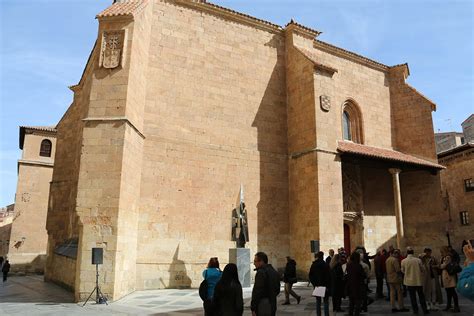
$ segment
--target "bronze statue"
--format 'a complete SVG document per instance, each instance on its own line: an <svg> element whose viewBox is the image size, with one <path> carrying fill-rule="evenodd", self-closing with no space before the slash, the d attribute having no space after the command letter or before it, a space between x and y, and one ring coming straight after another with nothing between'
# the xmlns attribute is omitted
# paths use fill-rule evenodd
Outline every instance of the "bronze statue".
<svg viewBox="0 0 474 316"><path fill-rule="evenodd" d="M232 232L232 240L236 242L236 248L245 248L245 244L249 241L248 226L247 211L245 205L243 201L243 189L241 185L239 197L237 203L237 207L233 209Z"/></svg>

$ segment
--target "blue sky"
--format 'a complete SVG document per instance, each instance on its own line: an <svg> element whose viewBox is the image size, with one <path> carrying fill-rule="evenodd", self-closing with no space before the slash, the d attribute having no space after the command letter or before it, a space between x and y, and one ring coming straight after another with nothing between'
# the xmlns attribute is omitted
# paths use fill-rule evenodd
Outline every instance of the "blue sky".
<svg viewBox="0 0 474 316"><path fill-rule="evenodd" d="M438 108L433 117L436 131L460 130L460 123L474 112L474 37L474 0L394 0L390 1L372 0L216 0L213 2L284 26L292 17L298 22L323 32L319 39L358 53L388 65L409 62L411 75L407 81L436 103ZM20 156L18 145L19 125L55 125L72 101L72 93L67 87L78 82L97 35L97 23L95 15L110 4L113 0L0 0L0 207L13 202L16 188L17 160Z"/></svg>

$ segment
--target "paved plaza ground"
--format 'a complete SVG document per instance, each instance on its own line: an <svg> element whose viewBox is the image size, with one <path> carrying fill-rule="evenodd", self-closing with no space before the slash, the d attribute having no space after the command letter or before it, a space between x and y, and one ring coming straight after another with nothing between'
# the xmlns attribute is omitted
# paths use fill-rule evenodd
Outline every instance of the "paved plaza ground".
<svg viewBox="0 0 474 316"><path fill-rule="evenodd" d="M138 291L129 295L118 301L105 305L87 304L84 308L80 304L74 303L72 294L55 285L43 282L42 276L13 276L7 282L0 286L0 315L116 315L173 315L171 316L203 315L201 301L196 290L160 290ZM287 306L280 306L284 299L283 291L279 298L278 315L316 315L315 308L315 299L310 296L312 288L301 282L295 285L295 291L304 297L299 305L294 304ZM474 303L460 296L460 302L461 314L439 311L429 313L433 315L465 315L474 316ZM369 315L384 315L391 314L391 309L389 304L386 300L382 299L369 306ZM245 307L244 315L251 315L249 307L250 302L251 288L244 289ZM343 308L347 309L347 301L343 301ZM409 307L409 301L406 297L405 304ZM398 313L404 315L413 315L409 313ZM337 315L344 315L348 313L337 313Z"/></svg>

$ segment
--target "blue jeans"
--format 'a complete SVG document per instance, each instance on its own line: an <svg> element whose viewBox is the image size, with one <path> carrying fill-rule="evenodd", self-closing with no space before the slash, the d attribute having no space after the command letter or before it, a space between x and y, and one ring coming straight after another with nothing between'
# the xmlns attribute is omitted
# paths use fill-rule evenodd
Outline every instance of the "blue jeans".
<svg viewBox="0 0 474 316"><path fill-rule="evenodd" d="M329 297L326 292L326 296L323 298L324 308L324 314L325 316L329 316ZM316 297L316 308L317 316L321 316L321 304L322 298L320 297Z"/></svg>

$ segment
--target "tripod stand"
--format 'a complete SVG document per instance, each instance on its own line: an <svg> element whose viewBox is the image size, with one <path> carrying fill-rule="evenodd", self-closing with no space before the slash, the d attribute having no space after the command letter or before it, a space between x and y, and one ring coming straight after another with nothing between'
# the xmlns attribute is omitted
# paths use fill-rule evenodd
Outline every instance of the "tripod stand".
<svg viewBox="0 0 474 316"><path fill-rule="evenodd" d="M107 299L103 294L100 289L99 284L99 279L98 264L96 264L96 285L85 302L84 301L83 308L92 296L95 291L96 293L96 304L104 304L108 305L107 300Z"/></svg>

